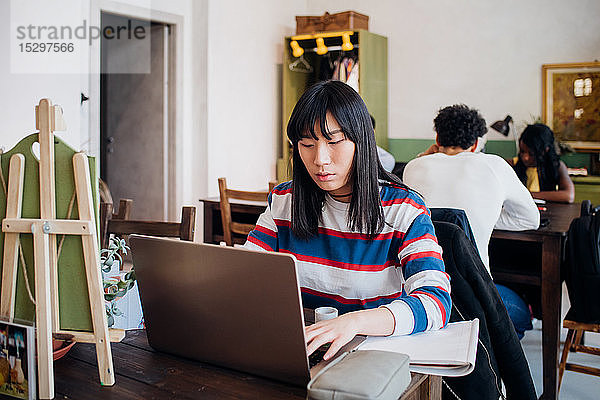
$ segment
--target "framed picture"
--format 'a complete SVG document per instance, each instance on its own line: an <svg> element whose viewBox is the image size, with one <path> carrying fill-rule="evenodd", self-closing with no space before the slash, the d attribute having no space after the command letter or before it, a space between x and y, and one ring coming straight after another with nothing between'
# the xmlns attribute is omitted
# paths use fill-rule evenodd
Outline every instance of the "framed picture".
<svg viewBox="0 0 600 400"><path fill-rule="evenodd" d="M543 102L542 119L554 132L557 139L570 145L577 150L600 151L600 62L590 62L588 63L554 64L546 64L542 66L542 98Z"/></svg>
<svg viewBox="0 0 600 400"><path fill-rule="evenodd" d="M0 398L5 399L36 399L36 374L35 351L35 329L30 326L6 322L0 319Z"/></svg>

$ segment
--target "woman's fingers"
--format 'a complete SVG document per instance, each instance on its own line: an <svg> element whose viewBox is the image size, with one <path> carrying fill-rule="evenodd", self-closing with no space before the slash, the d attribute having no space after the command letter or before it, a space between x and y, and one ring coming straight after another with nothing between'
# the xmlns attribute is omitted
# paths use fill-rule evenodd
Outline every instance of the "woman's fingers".
<svg viewBox="0 0 600 400"><path fill-rule="evenodd" d="M334 338L329 335L327 333L319 335L318 335L311 340L307 342L307 354L309 355L311 354L317 349L323 345L332 341Z"/></svg>
<svg viewBox="0 0 600 400"><path fill-rule="evenodd" d="M324 359L328 359L335 355L340 349L354 337L356 333L352 328L352 324L349 323L351 316L342 316L331 320L319 322L308 327L305 329L307 345L307 351L309 355L324 344L331 343L331 346L325 354Z"/></svg>
<svg viewBox="0 0 600 400"><path fill-rule="evenodd" d="M325 361L326 360L327 360L334 356L342 347L350 341L351 340L345 337L338 337L332 342L328 350L323 357Z"/></svg>
<svg viewBox="0 0 600 400"><path fill-rule="evenodd" d="M306 340L307 342L311 341L314 337L328 330L330 325L326 323L329 321L324 321L309 326L305 328Z"/></svg>

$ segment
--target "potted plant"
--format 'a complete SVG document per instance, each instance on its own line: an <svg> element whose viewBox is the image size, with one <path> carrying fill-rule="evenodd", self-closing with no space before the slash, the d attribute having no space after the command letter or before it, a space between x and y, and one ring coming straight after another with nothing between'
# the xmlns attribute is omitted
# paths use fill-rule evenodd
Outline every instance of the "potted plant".
<svg viewBox="0 0 600 400"><path fill-rule="evenodd" d="M101 269L103 273L103 286L107 319L109 328L114 325L116 316L122 316L123 312L117 307L117 301L125 296L135 285L136 278L134 269L124 274L118 274L111 276L107 276L113 269L116 263L117 268L123 264L123 260L122 255L126 255L130 249L125 240L115 236L110 238L108 248L102 249L100 253Z"/></svg>

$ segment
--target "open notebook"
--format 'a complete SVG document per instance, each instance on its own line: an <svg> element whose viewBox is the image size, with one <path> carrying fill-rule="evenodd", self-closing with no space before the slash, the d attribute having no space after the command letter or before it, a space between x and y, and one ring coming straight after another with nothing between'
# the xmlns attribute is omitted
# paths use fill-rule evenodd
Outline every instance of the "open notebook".
<svg viewBox="0 0 600 400"><path fill-rule="evenodd" d="M454 376L461 376L469 374L474 368L478 341L479 319L468 321L449 323L444 329L419 333L407 336L383 337L369 337L359 346L357 350L379 350L397 352L407 354L410 358L410 371L431 375Z"/></svg>

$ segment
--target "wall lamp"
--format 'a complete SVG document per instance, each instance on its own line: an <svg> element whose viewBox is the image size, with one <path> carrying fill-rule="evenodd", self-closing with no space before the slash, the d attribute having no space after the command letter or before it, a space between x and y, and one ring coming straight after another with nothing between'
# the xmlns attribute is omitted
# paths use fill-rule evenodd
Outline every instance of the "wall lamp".
<svg viewBox="0 0 600 400"><path fill-rule="evenodd" d="M505 136L508 137L511 130L511 124L512 126L513 138L515 142L516 150L517 157L519 153L519 145L518 140L514 126L513 118L509 114L503 119L505 120L500 120L493 123L490 127Z"/></svg>

